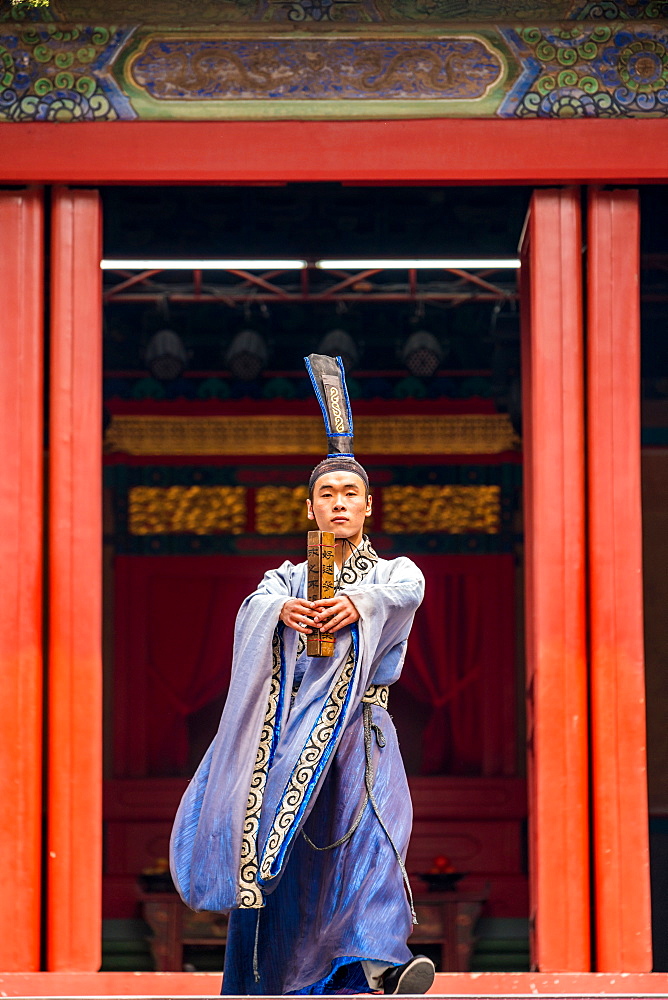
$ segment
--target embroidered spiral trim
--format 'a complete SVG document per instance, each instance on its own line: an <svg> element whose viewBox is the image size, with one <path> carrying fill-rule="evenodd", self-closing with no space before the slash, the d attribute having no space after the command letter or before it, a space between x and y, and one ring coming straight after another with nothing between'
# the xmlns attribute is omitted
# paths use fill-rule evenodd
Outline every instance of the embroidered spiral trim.
<svg viewBox="0 0 668 1000"><path fill-rule="evenodd" d="M280 638L276 629L272 642L272 672L269 695L248 796L242 839L239 876L239 908L260 908L264 906L263 894L256 880L258 870L257 839L263 797L274 736L281 685L282 660L281 655Z"/></svg>
<svg viewBox="0 0 668 1000"><path fill-rule="evenodd" d="M368 536L365 535L359 547L353 551L342 567L337 582L337 589L346 586L350 586L362 581L366 575L370 572L378 561L378 556L369 541Z"/></svg>
<svg viewBox="0 0 668 1000"><path fill-rule="evenodd" d="M346 701L349 686L355 667L356 660L354 646L351 646L348 656L304 747L284 792L265 846L260 866L260 878L267 880L273 877L272 868L292 830L312 780L327 748Z"/></svg>
<svg viewBox="0 0 668 1000"><path fill-rule="evenodd" d="M361 702L369 704L376 705L387 710L389 703L389 685L378 685L372 684L367 688Z"/></svg>

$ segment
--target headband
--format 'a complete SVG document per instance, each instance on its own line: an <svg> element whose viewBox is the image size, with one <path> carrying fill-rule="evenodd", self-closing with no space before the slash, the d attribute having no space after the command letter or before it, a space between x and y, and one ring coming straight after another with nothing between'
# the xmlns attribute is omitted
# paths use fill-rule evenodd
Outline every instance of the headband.
<svg viewBox="0 0 668 1000"><path fill-rule="evenodd" d="M368 495L370 489L368 476L364 468L353 458L346 458L334 456L328 456L315 467L312 472L309 481L309 496L312 496L313 490L317 479L329 473L339 471L351 472L361 478L364 483Z"/></svg>

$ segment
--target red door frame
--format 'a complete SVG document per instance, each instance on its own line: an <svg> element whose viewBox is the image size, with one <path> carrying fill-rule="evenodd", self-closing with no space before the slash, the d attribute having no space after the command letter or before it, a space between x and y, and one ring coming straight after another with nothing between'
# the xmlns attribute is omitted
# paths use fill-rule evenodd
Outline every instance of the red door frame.
<svg viewBox="0 0 668 1000"><path fill-rule="evenodd" d="M639 198L636 190L591 190L588 199L588 440L590 611L591 768L593 843L593 902L596 915L595 942L598 967L607 971L638 971L651 968L650 887L647 830L628 818L647 815L646 754L640 455L640 311L639 304L640 238Z"/></svg>
<svg viewBox="0 0 668 1000"><path fill-rule="evenodd" d="M584 370L581 197L579 188L544 189L533 192L522 243L521 296L523 416L527 699L532 962L543 971L572 972L591 968L590 933L589 838L585 535Z"/></svg>
<svg viewBox="0 0 668 1000"><path fill-rule="evenodd" d="M12 890L4 893L0 910L0 968L38 970L40 961L42 741L42 666L43 374L43 191L36 189L0 191L0 295L2 306L2 342L3 360L0 370L0 516L3 528L0 537L0 659L3 671L0 699L0 800L3 804L0 822L0 862L5 873L11 872Z"/></svg>
<svg viewBox="0 0 668 1000"><path fill-rule="evenodd" d="M58 183L98 185L116 183L152 184L273 183L334 180L354 184L461 184L630 183L663 181L668 161L668 131L662 121L548 121L442 120L377 122L185 122L0 125L0 149L8 152L0 161L0 184ZM78 580L99 575L99 552L95 544L78 566ZM71 742L89 754L89 765L98 766L99 738L84 747L86 726ZM99 427L93 419L75 428L82 438L99 441ZM95 688L96 656L88 651L86 683ZM99 928L94 920L83 937L99 939ZM71 586L67 567L62 566L61 584ZM73 967L68 961L61 964L52 956L52 968ZM89 509L90 524L96 523L100 513ZM93 296L100 296L96 281L92 282ZM623 412L627 399L615 401ZM506 982L495 989L514 989ZM83 972L88 962L77 965ZM9 985L2 975L4 990Z"/></svg>
<svg viewBox="0 0 668 1000"><path fill-rule="evenodd" d="M98 970L101 957L101 881L95 874L102 869L102 664L101 660L102 560L102 486L100 473L102 458L102 350L101 209L99 194L94 190L55 188L52 195L51 238L51 318L49 530L49 640L47 796L47 969L57 972Z"/></svg>

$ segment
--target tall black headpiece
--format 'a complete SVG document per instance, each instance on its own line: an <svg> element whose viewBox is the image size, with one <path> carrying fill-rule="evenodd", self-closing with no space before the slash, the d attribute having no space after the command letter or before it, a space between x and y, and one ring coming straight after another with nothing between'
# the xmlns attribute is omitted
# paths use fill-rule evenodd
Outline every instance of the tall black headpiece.
<svg viewBox="0 0 668 1000"><path fill-rule="evenodd" d="M329 472L340 471L351 471L363 479L368 493L369 487L368 475L361 465L355 460L352 447L353 435L353 423L343 364L340 357L333 358L329 356L312 354L305 358L305 364L322 411L328 443L328 456L316 466L311 475L309 483L309 493L312 493L315 482L319 477Z"/></svg>

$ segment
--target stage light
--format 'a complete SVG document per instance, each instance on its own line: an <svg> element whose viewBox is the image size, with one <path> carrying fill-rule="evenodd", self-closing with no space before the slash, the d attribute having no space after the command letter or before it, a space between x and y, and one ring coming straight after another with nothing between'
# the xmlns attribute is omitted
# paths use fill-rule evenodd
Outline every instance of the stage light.
<svg viewBox="0 0 668 1000"><path fill-rule="evenodd" d="M431 377L436 372L443 358L443 349L434 335L427 331L421 330L415 332L409 336L402 350L402 358L410 373L417 377Z"/></svg>
<svg viewBox="0 0 668 1000"><path fill-rule="evenodd" d="M173 330L164 329L155 333L148 342L144 355L145 362L153 377L161 381L170 381L180 376L187 365L188 355L182 340Z"/></svg>
<svg viewBox="0 0 668 1000"><path fill-rule="evenodd" d="M341 356L346 373L352 370L358 365L359 353L356 345L350 334L341 329L333 329L326 334L320 342L316 353L333 357Z"/></svg>
<svg viewBox="0 0 668 1000"><path fill-rule="evenodd" d="M308 265L305 260L285 259L159 259L117 259L105 258L100 261L100 269L105 270L240 270L246 271L283 270L302 270Z"/></svg>
<svg viewBox="0 0 668 1000"><path fill-rule="evenodd" d="M328 270L368 270L373 269L394 270L425 269L429 270L446 269L468 270L489 269L495 269L514 270L520 267L520 259L491 259L459 258L437 259L416 258L412 259L325 259L314 262L316 267Z"/></svg>
<svg viewBox="0 0 668 1000"><path fill-rule="evenodd" d="M245 330L238 333L233 339L226 353L225 360L234 378L243 381L251 381L257 378L266 366L268 355L267 347L263 338L256 332L252 330Z"/></svg>

